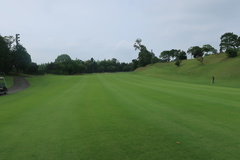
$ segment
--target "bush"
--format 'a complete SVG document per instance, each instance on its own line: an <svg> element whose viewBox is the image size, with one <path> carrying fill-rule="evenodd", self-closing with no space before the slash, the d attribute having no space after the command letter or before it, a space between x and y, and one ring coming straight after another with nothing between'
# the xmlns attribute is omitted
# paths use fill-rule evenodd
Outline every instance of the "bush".
<svg viewBox="0 0 240 160"><path fill-rule="evenodd" d="M180 59L179 61L178 59L175 63L175 65L179 67L181 63Z"/></svg>
<svg viewBox="0 0 240 160"><path fill-rule="evenodd" d="M227 56L230 57L236 57L238 54L238 50L233 48L228 48L226 51Z"/></svg>

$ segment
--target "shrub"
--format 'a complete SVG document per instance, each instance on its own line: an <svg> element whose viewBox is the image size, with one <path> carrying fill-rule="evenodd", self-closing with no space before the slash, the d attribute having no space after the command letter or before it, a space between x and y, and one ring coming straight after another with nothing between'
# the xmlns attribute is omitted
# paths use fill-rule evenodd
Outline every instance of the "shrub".
<svg viewBox="0 0 240 160"><path fill-rule="evenodd" d="M228 48L226 51L227 56L230 57L236 57L238 53L238 50L233 48Z"/></svg>
<svg viewBox="0 0 240 160"><path fill-rule="evenodd" d="M177 60L175 63L175 65L179 67L181 63L181 60Z"/></svg>

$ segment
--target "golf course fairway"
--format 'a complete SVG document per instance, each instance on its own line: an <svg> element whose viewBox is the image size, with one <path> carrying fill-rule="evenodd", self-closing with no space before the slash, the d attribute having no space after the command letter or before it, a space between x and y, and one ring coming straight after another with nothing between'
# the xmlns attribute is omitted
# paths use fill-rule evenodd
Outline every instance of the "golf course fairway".
<svg viewBox="0 0 240 160"><path fill-rule="evenodd" d="M199 160L236 160L240 158L240 88L218 86L210 83L206 84L197 84L165 80L159 78L130 73L108 73L73 76L60 76L50 75L33 77L28 79L31 85L27 90L0 97L0 160Z"/></svg>

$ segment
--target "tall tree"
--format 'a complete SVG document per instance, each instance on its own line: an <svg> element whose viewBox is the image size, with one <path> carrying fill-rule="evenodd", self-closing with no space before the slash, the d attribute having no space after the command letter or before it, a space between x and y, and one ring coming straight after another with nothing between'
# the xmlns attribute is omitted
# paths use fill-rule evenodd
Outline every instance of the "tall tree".
<svg viewBox="0 0 240 160"><path fill-rule="evenodd" d="M32 61L28 67L27 72L29 74L38 74L39 73L38 70L39 68L37 64L33 62Z"/></svg>
<svg viewBox="0 0 240 160"><path fill-rule="evenodd" d="M12 36L4 36L4 38L7 43L9 49L11 49L12 48L15 41L15 38Z"/></svg>
<svg viewBox="0 0 240 160"><path fill-rule="evenodd" d="M138 59L138 67L142 67L147 65L150 64L151 64L153 56L153 53L148 51L146 47L147 46L145 46L141 44L142 40L141 39L137 39L135 42L134 46L135 50L139 50Z"/></svg>
<svg viewBox="0 0 240 160"><path fill-rule="evenodd" d="M55 60L55 64L57 65L58 69L58 73L63 74L71 74L73 72L74 68L73 69L73 64L72 60L69 55L65 54L61 54L63 55L59 55Z"/></svg>
<svg viewBox="0 0 240 160"><path fill-rule="evenodd" d="M172 56L173 56L172 52L168 50L164 50L166 51L162 51L160 54L160 58L165 61L168 62L170 61Z"/></svg>
<svg viewBox="0 0 240 160"><path fill-rule="evenodd" d="M224 52L229 48L238 49L240 47L240 43L239 40L240 42L238 35L235 34L231 32L226 32L228 33L223 34L220 39L221 39L220 47L220 51L223 52Z"/></svg>
<svg viewBox="0 0 240 160"><path fill-rule="evenodd" d="M136 59L133 59L132 62L133 66L132 64L132 69L134 70L138 68L138 63L140 62Z"/></svg>
<svg viewBox="0 0 240 160"><path fill-rule="evenodd" d="M20 70L21 71L25 72L31 63L31 57L28 53L26 49L27 48L24 48L21 44L17 44L19 45L14 46L11 52L12 58L12 59L13 66L16 70L18 74Z"/></svg>
<svg viewBox="0 0 240 160"><path fill-rule="evenodd" d="M81 73L85 73L86 71L86 67L84 65L83 61L82 61L78 59L77 59L73 61L74 63L74 73L81 74Z"/></svg>
<svg viewBox="0 0 240 160"><path fill-rule="evenodd" d="M182 51L180 49L177 55L177 59L182 60L188 59L187 58L187 56L185 51Z"/></svg>
<svg viewBox="0 0 240 160"><path fill-rule="evenodd" d="M175 60L182 60L187 59L186 52L181 50L173 49L171 51L170 49L170 54L172 58L175 58Z"/></svg>
<svg viewBox="0 0 240 160"><path fill-rule="evenodd" d="M204 53L205 54L210 54L208 53L216 54L217 52L217 50L209 44L205 44L207 45L203 45L202 50Z"/></svg>
<svg viewBox="0 0 240 160"><path fill-rule="evenodd" d="M201 57L203 56L203 52L201 47L197 46L192 46L194 47L190 47L187 52L187 53L192 55L194 58Z"/></svg>
<svg viewBox="0 0 240 160"><path fill-rule="evenodd" d="M0 74L4 73L8 73L11 69L12 65L11 62L10 47L9 49L8 44L4 38L0 35Z"/></svg>
<svg viewBox="0 0 240 160"><path fill-rule="evenodd" d="M229 48L225 51L228 57L236 57L238 53L238 50L234 48Z"/></svg>

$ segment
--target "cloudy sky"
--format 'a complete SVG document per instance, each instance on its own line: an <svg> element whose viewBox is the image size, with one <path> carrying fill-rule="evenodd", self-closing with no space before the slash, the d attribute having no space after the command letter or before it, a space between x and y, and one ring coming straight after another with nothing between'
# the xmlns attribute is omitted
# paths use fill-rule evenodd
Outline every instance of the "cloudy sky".
<svg viewBox="0 0 240 160"><path fill-rule="evenodd" d="M158 57L163 50L180 49L185 51L192 46L201 46L205 44L209 44L219 50L220 36L227 32L232 32L240 36L240 0L0 0L0 34L4 36L20 34L20 43L25 47L32 58L32 61L38 64L52 62L56 59L58 55L67 54L73 59L77 58L85 61L93 57L95 60L99 60L115 58L122 62L130 62L138 56L138 52L134 50L133 45L137 38L141 38L143 44Z"/></svg>

